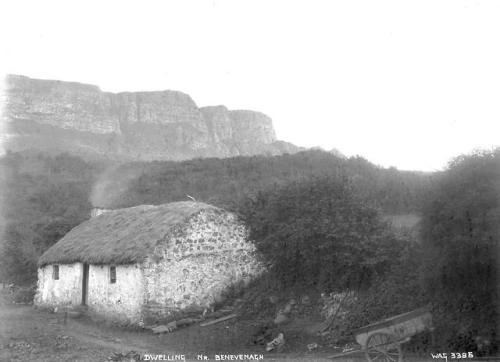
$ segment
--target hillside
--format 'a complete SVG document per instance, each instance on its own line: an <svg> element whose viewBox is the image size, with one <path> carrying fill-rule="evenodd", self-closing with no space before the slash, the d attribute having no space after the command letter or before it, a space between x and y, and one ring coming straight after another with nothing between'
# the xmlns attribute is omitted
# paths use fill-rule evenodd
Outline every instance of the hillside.
<svg viewBox="0 0 500 362"><path fill-rule="evenodd" d="M72 228L89 217L92 207L118 208L144 204L158 204L188 199L188 195L198 200L239 211L242 206L250 200L255 200L261 192L272 192L277 186L303 182L326 176L344 182L360 200L380 209L385 214L397 214L418 213L434 178L432 174L405 172L377 167L362 158L345 159L323 151L304 151L293 155L265 156L244 156L222 159L214 158L189 160L181 162L166 161L134 162L120 165L110 162L85 161L76 156L66 154L51 156L35 151L8 152L0 159L5 225L4 252L10 255L9 264L2 267L15 269L18 276L28 279L33 278L37 257ZM3 273L10 279L12 273L4 268Z"/></svg>
<svg viewBox="0 0 500 362"><path fill-rule="evenodd" d="M433 174L381 168L374 165L362 158L354 157L347 159L324 151L310 150L291 155L238 157L223 159L197 159L180 162L161 161L149 162L136 162L109 168L100 175L93 187L91 201L94 206L102 208L115 208L128 207L141 204L159 204L173 201L186 200L188 195L202 201L216 204L226 207L235 207L247 198L253 198L260 192L276 186L326 176L343 179L355 190L358 197L380 209L386 214L402 214L418 212L433 178Z"/></svg>
<svg viewBox="0 0 500 362"><path fill-rule="evenodd" d="M32 79L24 76L10 75L7 79L5 116L8 126L7 133L2 136L8 140L6 148L12 152L31 148L54 154L65 152L89 159L108 159L120 161L183 160L198 157L225 157L260 154L272 155L297 152L300 148L289 143L277 140L271 118L262 113L248 110L230 110L223 106L199 108L188 94L170 90L160 91L111 93L101 91L97 86L72 82Z"/></svg>

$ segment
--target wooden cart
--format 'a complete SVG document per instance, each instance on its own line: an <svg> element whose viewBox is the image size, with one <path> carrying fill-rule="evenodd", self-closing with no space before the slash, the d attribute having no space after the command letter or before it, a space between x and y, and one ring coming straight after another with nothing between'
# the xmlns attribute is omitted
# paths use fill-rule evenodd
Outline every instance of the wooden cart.
<svg viewBox="0 0 500 362"><path fill-rule="evenodd" d="M432 330L432 316L427 306L413 311L385 319L365 326L353 331L356 340L361 348L330 356L330 358L336 358L354 354L363 353L369 362L379 362L383 361L392 362L403 362L403 355L401 345L411 339L411 337L426 330Z"/></svg>

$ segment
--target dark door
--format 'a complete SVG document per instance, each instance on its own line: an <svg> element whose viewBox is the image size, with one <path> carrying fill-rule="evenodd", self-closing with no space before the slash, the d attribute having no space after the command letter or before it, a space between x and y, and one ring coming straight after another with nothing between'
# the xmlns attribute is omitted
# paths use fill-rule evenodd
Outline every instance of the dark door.
<svg viewBox="0 0 500 362"><path fill-rule="evenodd" d="M85 263L83 265L83 269L82 288L82 305L86 305L87 304L88 288L88 287L89 265Z"/></svg>

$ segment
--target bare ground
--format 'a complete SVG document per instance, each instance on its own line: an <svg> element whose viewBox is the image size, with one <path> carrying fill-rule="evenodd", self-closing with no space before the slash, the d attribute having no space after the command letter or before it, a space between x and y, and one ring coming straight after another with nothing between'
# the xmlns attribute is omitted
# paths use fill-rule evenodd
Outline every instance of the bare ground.
<svg viewBox="0 0 500 362"><path fill-rule="evenodd" d="M232 320L206 327L195 325L158 337L149 331L124 329L83 318L77 319L67 319L66 323L54 313L34 309L31 305L14 304L0 296L0 361L27 361L48 362L71 361L106 361L115 353L126 354L134 350L143 357L147 354L157 354L172 358L176 355L185 355L186 360L196 360L198 354L206 355L209 360L216 360L216 355L225 354L251 354L264 355L264 360L317 361L330 361L325 357L332 354L332 350L322 346L313 352L308 352L306 347L315 337L304 337L303 333L297 332L297 328L302 330L307 324L289 327L285 332L288 343L281 353L265 353L264 347L251 344L251 336L257 327L258 321Z"/></svg>
<svg viewBox="0 0 500 362"><path fill-rule="evenodd" d="M171 360L176 356L184 355L186 360L196 361L198 355L203 354L210 361L215 361L217 355L263 355L263 361L332 361L326 357L339 352L310 332L318 323L307 319L296 320L280 330L285 336L287 342L283 350L279 353L274 352L266 353L263 346L253 345L251 336L264 321L234 319L204 327L194 325L160 336L154 335L148 330L135 330L121 328L86 318L69 319L64 323L63 318L53 313L34 309L31 305L12 304L0 290L0 362L34 361L39 362L83 361L108 361L117 354L126 355L134 351L143 359L148 355L160 355ZM333 361L356 362L365 361L364 355L335 359ZM428 361L433 359L407 355L405 361ZM313 351L308 351L307 344L317 342L319 347ZM134 361L130 357L113 361Z"/></svg>

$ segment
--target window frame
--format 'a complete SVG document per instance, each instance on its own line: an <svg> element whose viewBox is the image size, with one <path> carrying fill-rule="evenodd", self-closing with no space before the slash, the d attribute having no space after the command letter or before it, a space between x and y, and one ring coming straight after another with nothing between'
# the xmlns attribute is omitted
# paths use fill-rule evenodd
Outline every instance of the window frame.
<svg viewBox="0 0 500 362"><path fill-rule="evenodd" d="M59 266L58 264L54 264L52 270L52 279L55 280L59 280L60 276L59 270Z"/></svg>

